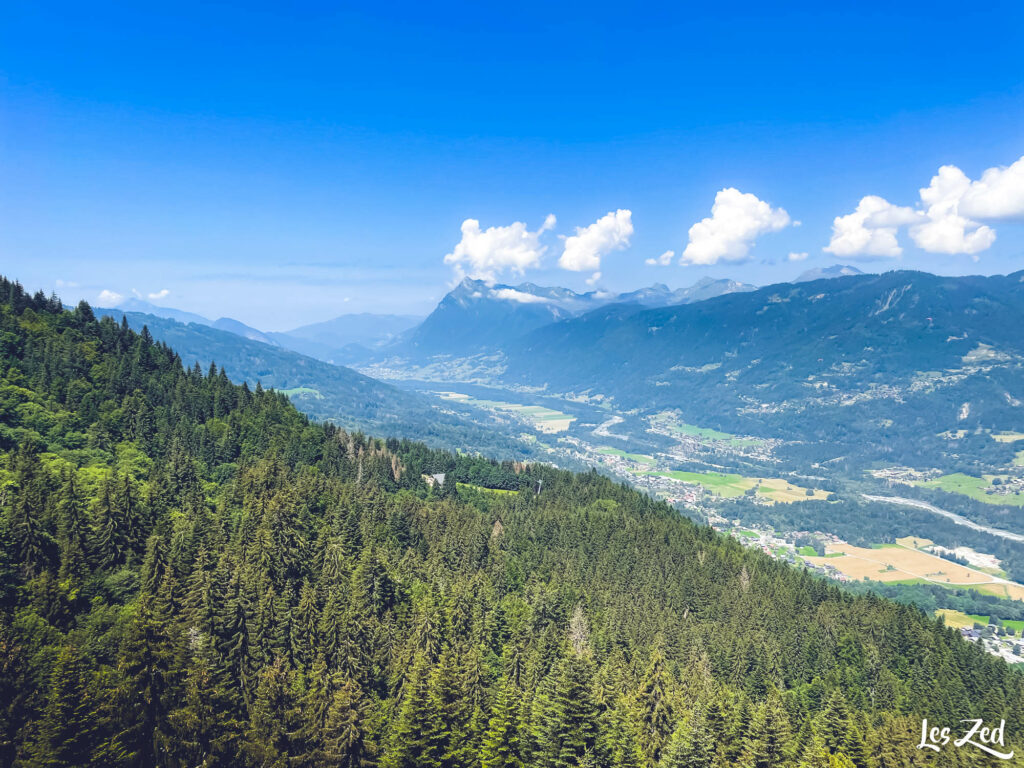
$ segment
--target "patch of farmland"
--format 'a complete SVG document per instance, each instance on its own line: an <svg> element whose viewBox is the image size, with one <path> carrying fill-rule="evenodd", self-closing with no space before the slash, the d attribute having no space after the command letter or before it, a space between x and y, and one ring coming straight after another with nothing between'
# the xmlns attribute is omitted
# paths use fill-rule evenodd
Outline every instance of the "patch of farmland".
<svg viewBox="0 0 1024 768"><path fill-rule="evenodd" d="M996 578L989 574L955 563L925 552L901 546L876 549L858 547L845 543L827 545L827 554L843 554L838 558L806 557L807 561L819 566L830 565L849 578L855 580L867 579L885 582L903 582L908 579L920 579L945 586L974 588L985 593L1024 600L1024 586Z"/></svg>
<svg viewBox="0 0 1024 768"><path fill-rule="evenodd" d="M814 489L809 496L808 489L792 484L782 478L753 478L731 473L681 471L656 471L642 474L666 477L690 484L700 485L711 493L726 498L735 498L752 489L756 489L756 495L776 503L787 503L810 500L825 500L829 494Z"/></svg>
<svg viewBox="0 0 1024 768"><path fill-rule="evenodd" d="M987 504L1015 506L1024 506L1024 494L1019 491L1004 493L993 492L996 487L992 481L998 477L1001 482L1005 481L1007 476L986 475L980 478L960 473L954 473L929 480L918 481L914 484L922 487L939 489L951 493L957 493Z"/></svg>
<svg viewBox="0 0 1024 768"><path fill-rule="evenodd" d="M576 417L543 406L519 404L501 401L473 398L462 393L452 392L437 392L441 398L480 408L486 410L508 414L519 420L527 423L540 432L550 434L567 431Z"/></svg>
<svg viewBox="0 0 1024 768"><path fill-rule="evenodd" d="M972 628L976 623L986 627L990 621L990 616L974 615L968 614L952 609L939 609L934 613L938 617L943 617L947 626L954 628Z"/></svg>

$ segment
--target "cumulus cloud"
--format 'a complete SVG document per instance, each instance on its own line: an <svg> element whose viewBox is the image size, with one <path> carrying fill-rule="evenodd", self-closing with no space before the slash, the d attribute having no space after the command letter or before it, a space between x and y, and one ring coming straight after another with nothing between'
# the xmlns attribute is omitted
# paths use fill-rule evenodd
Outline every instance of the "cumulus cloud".
<svg viewBox="0 0 1024 768"><path fill-rule="evenodd" d="M787 259L792 262L807 260L809 254L806 252L789 252Z"/></svg>
<svg viewBox="0 0 1024 768"><path fill-rule="evenodd" d="M491 289L490 294L493 298L520 303L550 303L549 299L545 297L532 294L510 288L504 288L500 289Z"/></svg>
<svg viewBox="0 0 1024 768"><path fill-rule="evenodd" d="M467 276L494 282L499 274L506 271L521 274L529 268L538 266L547 247L540 244L540 235L555 226L556 220L554 214L549 214L540 228L530 232L524 222L515 222L507 226L498 226L481 230L479 220L467 219L461 225L462 238L453 251L444 257L444 263L453 265L458 279Z"/></svg>
<svg viewBox="0 0 1024 768"><path fill-rule="evenodd" d="M970 179L957 166L947 165L941 167L928 186L920 190L921 201L927 208L925 213L926 219L910 228L910 236L918 247L930 253L959 254L975 254L990 247L996 238L995 231L960 214L959 203L972 186Z"/></svg>
<svg viewBox="0 0 1024 768"><path fill-rule="evenodd" d="M1017 219L1024 218L1024 156L1017 161L1007 168L995 167L984 171L980 179L971 183L960 201L959 214L976 219Z"/></svg>
<svg viewBox="0 0 1024 768"><path fill-rule="evenodd" d="M984 220L1024 219L1024 156L1008 167L989 168L974 182L955 165L942 166L927 186L919 190L920 202L917 209L895 206L876 196L864 197L855 212L835 219L831 241L825 250L844 257L897 257L902 251L897 240L898 229L906 224L911 240L921 249L929 253L977 255L995 243L996 233Z"/></svg>
<svg viewBox="0 0 1024 768"><path fill-rule="evenodd" d="M878 196L870 195L862 198L854 213L834 218L832 235L829 245L823 249L837 256L853 258L896 258L903 252L896 237L899 227L919 220L919 214L910 208L897 206Z"/></svg>
<svg viewBox="0 0 1024 768"><path fill-rule="evenodd" d="M733 187L718 191L710 216L694 224L689 231L689 241L681 257L681 264L708 265L724 261L742 261L746 259L751 246L759 235L780 230L792 223L788 213L783 208L774 208L751 193L743 193Z"/></svg>
<svg viewBox="0 0 1024 768"><path fill-rule="evenodd" d="M662 253L658 258L649 258L645 260L645 264L652 266L666 266L670 265L675 255L674 250L669 250Z"/></svg>
<svg viewBox="0 0 1024 768"><path fill-rule="evenodd" d="M103 289L98 296L98 301L101 306L115 306L121 302L125 297L121 294L108 289Z"/></svg>
<svg viewBox="0 0 1024 768"><path fill-rule="evenodd" d="M621 250L628 247L630 238L634 231L631 219L631 210L619 209L614 212L610 212L585 228L577 227L575 235L566 238L563 252L558 263L562 268L573 271L595 271L600 269L601 257L614 250Z"/></svg>
<svg viewBox="0 0 1024 768"><path fill-rule="evenodd" d="M167 289L161 289L160 291L154 292L148 294L148 298L151 300L160 300L166 298L171 292Z"/></svg>

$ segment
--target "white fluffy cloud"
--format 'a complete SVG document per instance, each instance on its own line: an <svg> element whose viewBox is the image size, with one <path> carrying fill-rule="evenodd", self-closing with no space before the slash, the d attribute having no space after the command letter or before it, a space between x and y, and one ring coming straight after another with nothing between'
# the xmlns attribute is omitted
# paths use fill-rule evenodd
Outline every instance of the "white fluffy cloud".
<svg viewBox="0 0 1024 768"><path fill-rule="evenodd" d="M716 193L711 216L696 223L689 229L689 241L681 257L681 264L708 265L723 261L742 261L747 258L751 246L759 235L780 230L792 223L788 213L783 208L774 208L751 193L743 193L734 188L725 188Z"/></svg>
<svg viewBox="0 0 1024 768"><path fill-rule="evenodd" d="M926 206L925 220L910 227L910 235L917 246L929 253L958 254L975 254L990 247L995 240L995 231L960 214L959 209L960 202L972 185L968 177L957 166L947 165L941 167L928 187L920 189L921 202Z"/></svg>
<svg viewBox="0 0 1024 768"><path fill-rule="evenodd" d="M167 289L161 289L160 291L154 292L148 294L148 298L151 300L160 300L166 298L171 292Z"/></svg>
<svg viewBox="0 0 1024 768"><path fill-rule="evenodd" d="M807 252L789 252L787 259L792 262L802 261L807 259L809 255Z"/></svg>
<svg viewBox="0 0 1024 768"><path fill-rule="evenodd" d="M125 297L121 294L108 289L103 289L98 296L98 301L101 306L115 306L121 302Z"/></svg>
<svg viewBox="0 0 1024 768"><path fill-rule="evenodd" d="M662 253L658 258L649 258L645 260L645 264L652 266L666 266L670 265L675 255L674 250L669 250Z"/></svg>
<svg viewBox="0 0 1024 768"><path fill-rule="evenodd" d="M510 225L491 227L482 231L478 220L466 219L461 225L462 238L453 251L444 257L444 262L453 266L459 278L467 276L494 282L499 274L506 271L521 274L528 268L538 266L547 246L540 245L540 235L554 227L556 220L554 214L549 214L541 228L530 232L524 222L515 222Z"/></svg>
<svg viewBox="0 0 1024 768"><path fill-rule="evenodd" d="M971 183L960 202L959 214L976 219L1017 219L1024 218L1024 156L1017 161L1007 168L991 168L983 172L980 179Z"/></svg>
<svg viewBox="0 0 1024 768"><path fill-rule="evenodd" d="M631 219L631 210L619 209L614 212L610 212L585 228L577 227L575 235L566 238L563 252L559 260L559 266L570 271L595 271L600 269L601 257L612 251L626 248L634 231Z"/></svg>
<svg viewBox="0 0 1024 768"><path fill-rule="evenodd" d="M879 196L870 195L862 198L854 212L845 216L835 217L833 224L833 233L829 244L824 250L838 256L852 258L897 258L902 252L896 236L899 227L919 220L919 214L907 207L896 206Z"/></svg>
<svg viewBox="0 0 1024 768"><path fill-rule="evenodd" d="M896 257L902 253L897 237L900 226L908 226L909 236L919 248L929 253L974 255L989 248L996 240L996 232L984 220L1024 219L1024 156L1008 167L993 167L983 172L979 180L973 181L956 165L943 165L927 186L919 190L920 202L917 209L896 206L879 197L869 196L862 199L855 213L835 218L831 240L825 250L843 257Z"/></svg>

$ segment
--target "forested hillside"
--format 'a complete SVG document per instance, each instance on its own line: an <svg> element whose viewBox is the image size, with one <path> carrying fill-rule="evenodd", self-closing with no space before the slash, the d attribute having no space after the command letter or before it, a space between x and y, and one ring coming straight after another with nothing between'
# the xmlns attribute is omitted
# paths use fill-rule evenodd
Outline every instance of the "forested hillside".
<svg viewBox="0 0 1024 768"><path fill-rule="evenodd" d="M156 340L170 345L186 365L199 364L205 372L213 362L222 367L232 381L254 385L258 382L282 391L305 413L344 428L408 437L448 448L520 456L529 452L530 448L499 430L488 430L439 407L436 402L417 393L403 390L339 365L333 365L291 350L244 338L232 332L194 323L185 323L141 313L104 310L96 314L109 314L119 323L123 317L138 332L145 326Z"/></svg>
<svg viewBox="0 0 1024 768"><path fill-rule="evenodd" d="M173 350L108 318L96 320L87 304L65 312L58 301L2 281L0 296L0 766L354 766L463 768L607 766L881 767L968 764L969 748L926 755L916 749L922 716L957 729L963 717L1007 718L1008 749L1023 750L1024 677L914 609L869 596L855 597L691 523L661 503L593 474L576 475L536 465L500 464L312 424L279 393L232 384L222 371L184 367ZM421 475L442 472L444 485L428 488Z"/></svg>

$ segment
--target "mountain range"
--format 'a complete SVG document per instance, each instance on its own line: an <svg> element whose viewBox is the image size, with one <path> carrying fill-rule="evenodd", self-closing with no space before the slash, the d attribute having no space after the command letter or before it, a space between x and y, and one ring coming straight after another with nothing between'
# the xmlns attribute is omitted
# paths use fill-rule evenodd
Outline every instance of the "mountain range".
<svg viewBox="0 0 1024 768"><path fill-rule="evenodd" d="M497 284L466 278L444 297L435 310L418 326L397 340L395 344L378 351L380 355L397 355L417 359L437 355L459 356L501 348L519 337L546 325L582 315L603 307L622 304L643 307L660 307L695 302L726 294L754 290L755 286L724 279L716 280L706 278L691 286L673 291L663 284L619 294L600 291L577 293L566 288L543 287L530 283L515 285Z"/></svg>
<svg viewBox="0 0 1024 768"><path fill-rule="evenodd" d="M344 314L327 321L309 324L285 332L263 331L226 316L213 321L198 314L129 297L114 309L216 328L250 340L277 346L331 363L347 364L396 355L415 359L437 355L464 355L501 347L531 331L548 324L579 316L610 305L638 305L647 309L693 303L728 294L754 291L756 286L727 279L703 278L692 285L673 290L661 283L623 293L596 291L580 293L562 287L543 287L529 282L511 286L467 278L454 287L427 317L373 313ZM855 267L840 265L804 272L794 283L862 273Z"/></svg>
<svg viewBox="0 0 1024 768"><path fill-rule="evenodd" d="M327 321L302 326L286 332L262 331L232 318L222 317L216 320L211 320L199 314L156 304L137 298L130 298L109 309L129 313L138 313L176 321L180 323L212 327L250 340L284 348L328 362L342 363L344 359L365 355L367 350L390 341L423 319L418 316L363 313L343 315Z"/></svg>
<svg viewBox="0 0 1024 768"><path fill-rule="evenodd" d="M877 445L887 431L926 435L955 428L1019 429L1024 426L1024 343L1019 322L1024 313L1024 272L992 277L944 277L920 272L898 271L774 285L690 304L622 312L609 307L538 328L503 348L502 381L554 393L599 393L614 398L619 408L648 412L678 407L710 424L747 434L774 434L805 440L813 436L832 442L845 434L853 443ZM869 428L876 432L872 439L863 438Z"/></svg>

